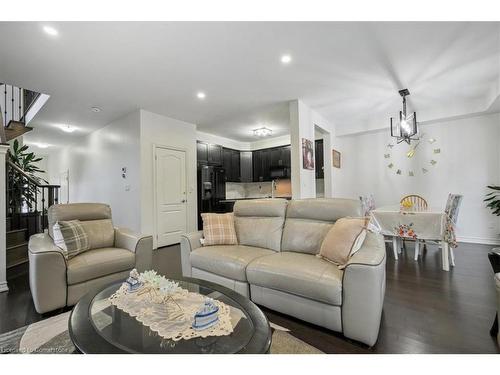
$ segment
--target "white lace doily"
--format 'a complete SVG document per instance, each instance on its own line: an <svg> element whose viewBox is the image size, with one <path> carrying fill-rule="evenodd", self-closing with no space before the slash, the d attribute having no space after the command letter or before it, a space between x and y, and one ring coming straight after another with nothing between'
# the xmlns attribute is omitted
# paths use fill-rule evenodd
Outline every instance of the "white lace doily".
<svg viewBox="0 0 500 375"><path fill-rule="evenodd" d="M153 291L142 293L139 291L133 293L129 293L126 285L124 283L109 299L110 303L135 318L140 322L164 338L176 341L183 339L189 339L198 337L221 336L229 335L233 332L233 328L243 315L240 311L231 313L232 308L220 301L214 300L219 308L218 315L219 320L217 324L204 330L194 330L192 327L194 316L196 312L204 302L205 296L182 289L170 297L165 301Z"/></svg>

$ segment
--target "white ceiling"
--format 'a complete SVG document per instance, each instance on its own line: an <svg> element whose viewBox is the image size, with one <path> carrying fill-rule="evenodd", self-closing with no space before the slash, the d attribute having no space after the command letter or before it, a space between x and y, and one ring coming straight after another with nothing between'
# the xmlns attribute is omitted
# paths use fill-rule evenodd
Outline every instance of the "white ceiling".
<svg viewBox="0 0 500 375"><path fill-rule="evenodd" d="M388 118L399 110L401 101L397 91L406 87L410 89L409 105L418 112L421 121L486 110L498 96L500 83L500 23L422 22L418 23L306 22L240 22L187 22L127 23L54 22L49 24L59 31L58 37L50 37L42 31L42 23L18 23L0 22L0 81L46 93L52 96L32 124L37 129L25 137L28 141L59 145L66 144L77 136L96 129L138 107L196 124L202 131L246 142L254 140L251 130L262 124L273 129L276 137L288 133L288 101L299 98L335 124L341 133L367 130L388 125ZM76 126L79 130L71 134L62 133L55 125L66 123ZM293 62L285 67L279 60L283 53L292 54ZM197 100L196 94L201 89L208 97L203 101ZM103 109L100 113L90 112L93 105Z"/></svg>

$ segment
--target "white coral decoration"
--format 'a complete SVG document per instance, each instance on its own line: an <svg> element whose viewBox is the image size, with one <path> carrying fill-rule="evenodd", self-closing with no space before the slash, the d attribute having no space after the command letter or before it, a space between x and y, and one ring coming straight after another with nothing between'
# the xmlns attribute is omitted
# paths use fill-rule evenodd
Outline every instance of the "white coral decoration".
<svg viewBox="0 0 500 375"><path fill-rule="evenodd" d="M177 283L167 279L163 276L158 274L153 270L143 272L139 276L139 281L147 284L151 287L160 291L165 296L173 294L181 290L181 289Z"/></svg>
<svg viewBox="0 0 500 375"><path fill-rule="evenodd" d="M145 271L139 275L139 281L149 284L150 286L155 288L159 288L159 278L161 278L161 276L157 274L155 270L148 270L150 271Z"/></svg>
<svg viewBox="0 0 500 375"><path fill-rule="evenodd" d="M162 277L159 284L160 293L166 296L171 295L177 292L181 289L177 283Z"/></svg>

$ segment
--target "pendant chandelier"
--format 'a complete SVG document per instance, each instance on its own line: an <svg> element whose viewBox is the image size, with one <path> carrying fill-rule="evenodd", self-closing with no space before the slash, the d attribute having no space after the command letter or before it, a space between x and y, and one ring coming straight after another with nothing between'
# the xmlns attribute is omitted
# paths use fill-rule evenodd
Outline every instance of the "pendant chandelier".
<svg viewBox="0 0 500 375"><path fill-rule="evenodd" d="M398 144L404 141L409 144L410 144L412 140L418 140L418 131L416 117L416 111L411 114L407 114L406 103L406 96L410 95L409 89L404 89L399 91L399 93L403 99L403 110L399 114L399 122L391 117L390 120L391 136L397 138L397 142Z"/></svg>

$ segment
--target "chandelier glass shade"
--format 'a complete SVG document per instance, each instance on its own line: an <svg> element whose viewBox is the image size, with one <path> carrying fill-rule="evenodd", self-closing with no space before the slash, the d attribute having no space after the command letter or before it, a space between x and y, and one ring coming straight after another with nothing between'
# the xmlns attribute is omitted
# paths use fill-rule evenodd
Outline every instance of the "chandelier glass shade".
<svg viewBox="0 0 500 375"><path fill-rule="evenodd" d="M403 97L403 110L399 112L399 119L390 118L391 136L397 138L397 142L398 144L404 141L409 144L410 144L412 140L418 140L418 129L416 117L416 112L409 114L407 113L406 102L406 97L410 94L408 89L399 90L399 94Z"/></svg>

